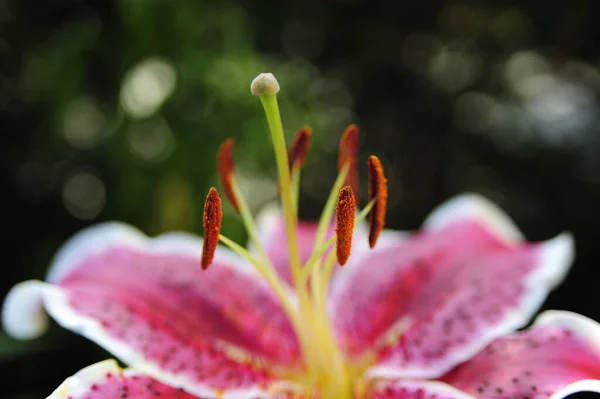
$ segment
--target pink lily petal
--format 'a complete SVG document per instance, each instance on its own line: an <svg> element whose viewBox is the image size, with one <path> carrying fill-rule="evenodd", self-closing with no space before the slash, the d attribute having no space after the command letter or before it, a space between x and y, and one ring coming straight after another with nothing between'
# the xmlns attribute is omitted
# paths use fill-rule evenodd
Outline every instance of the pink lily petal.
<svg viewBox="0 0 600 399"><path fill-rule="evenodd" d="M547 294L563 277L572 260L573 244L569 235L562 235L543 244L520 243L519 233L497 208L481 198L469 195L460 197L441 207L427 220L425 230L409 238L387 232L375 250L357 260L348 276L340 276L333 291L331 307L338 338L347 351L356 356L373 347L378 348L378 365L370 371L372 376L387 377L435 378L476 353L493 340L525 324L540 306Z"/></svg>
<svg viewBox="0 0 600 399"><path fill-rule="evenodd" d="M539 316L532 327L527 330L494 341L474 358L459 366L444 376L442 380L464 391L481 398L513 397L534 399L543 398L559 399L576 392L583 391L600 392L600 324L576 313L557 311L546 311Z"/></svg>
<svg viewBox="0 0 600 399"><path fill-rule="evenodd" d="M293 282L290 262L284 216L281 212L280 208L274 205L269 205L258 215L257 222L261 241L264 246L268 256L279 275L290 284ZM299 221L297 230L298 246L302 263L306 262L310 257L313 251L313 247L318 225L318 221ZM366 226L364 223L357 226L353 237L352 256L367 249L367 233ZM332 223L326 235L326 239L331 238L335 233L335 224ZM337 263L333 270L334 276L339 271L340 267Z"/></svg>
<svg viewBox="0 0 600 399"><path fill-rule="evenodd" d="M396 381L378 381L366 396L370 399L475 399L475 397L470 395L442 382L436 381L424 381L418 380L414 381L406 380L400 380Z"/></svg>
<svg viewBox="0 0 600 399"><path fill-rule="evenodd" d="M108 360L86 367L64 381L47 399L97 399L112 398L149 399L159 397L174 399L193 399L198 397L189 394L182 390L165 385L143 374L130 370L122 370L114 360Z"/></svg>
<svg viewBox="0 0 600 399"><path fill-rule="evenodd" d="M132 228L121 224L110 223L87 229L70 240L58 254L49 275L52 284L37 282L26 282L14 287L4 303L3 318L5 329L17 337L29 338L43 332L43 319L40 315L39 303L63 326L79 333L98 343L126 363L146 372L159 380L185 389L200 396L223 390L235 390L237 396L272 384L275 379L269 368L269 364L292 365L299 359L299 348L290 325L273 293L256 274L235 256L219 247L214 262L207 271L201 271L199 264L202 242L190 235L170 234L150 240Z"/></svg>

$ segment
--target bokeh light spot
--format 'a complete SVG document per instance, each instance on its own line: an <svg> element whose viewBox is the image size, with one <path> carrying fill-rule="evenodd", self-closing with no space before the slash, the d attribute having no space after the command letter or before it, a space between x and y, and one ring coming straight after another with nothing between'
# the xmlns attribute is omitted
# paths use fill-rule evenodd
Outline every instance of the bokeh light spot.
<svg viewBox="0 0 600 399"><path fill-rule="evenodd" d="M95 173L87 171L80 171L74 173L67 177L63 186L62 195L63 202L66 209L71 215L77 218L86 220L95 218L101 211L105 205L106 197L106 192L104 183Z"/></svg>
<svg viewBox="0 0 600 399"><path fill-rule="evenodd" d="M462 90L479 79L481 62L479 57L476 53L465 50L444 48L432 57L428 66L428 72L432 81L443 90L450 93L454 93Z"/></svg>
<svg viewBox="0 0 600 399"><path fill-rule="evenodd" d="M156 58L150 58L141 62L129 71L124 80L120 96L121 105L126 112L131 116L137 118L145 118L153 115L172 94L176 87L176 71L174 66L171 62L164 59Z"/></svg>
<svg viewBox="0 0 600 399"><path fill-rule="evenodd" d="M74 147L80 149L89 149L94 147L104 138L108 135L107 122L105 114L100 109L94 99L87 97L80 97L72 101L66 108L63 118L63 133L67 141Z"/></svg>
<svg viewBox="0 0 600 399"><path fill-rule="evenodd" d="M174 136L168 124L162 119L155 120L153 119L132 128L129 132L129 142L131 150L138 158L148 162L159 162L165 160L174 151L175 140Z"/></svg>

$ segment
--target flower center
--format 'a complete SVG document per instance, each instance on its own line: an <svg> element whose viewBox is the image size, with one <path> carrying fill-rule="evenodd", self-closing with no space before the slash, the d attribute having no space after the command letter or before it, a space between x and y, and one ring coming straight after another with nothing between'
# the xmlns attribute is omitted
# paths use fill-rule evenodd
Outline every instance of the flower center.
<svg viewBox="0 0 600 399"><path fill-rule="evenodd" d="M300 130L288 154L276 96L280 86L272 74L261 74L252 83L251 90L261 100L268 122L278 170L280 195L285 222L290 263L297 300L293 303L285 285L277 274L258 238L257 230L253 218L235 177L232 153L233 141L229 138L221 147L218 154L219 173L226 197L241 217L257 254L253 254L220 233L222 213L220 209L221 201L216 190L212 187L205 202L204 223L205 232L202 265L205 270L210 264L218 241L222 242L251 263L274 291L291 323L300 344L303 360L303 368L287 377L303 385L303 394L317 394L324 398L352 398L356 379L362 368L358 362L347 358L337 343L328 315L326 299L333 268L337 262L343 266L350 256L354 226L360 223L368 214L370 218L369 245L373 247L383 227L387 194L387 184L380 161L374 156L370 157L368 164L370 173L369 202L357 217L355 196L358 192L358 181L356 163L358 144L358 128L351 124L342 135L338 165L338 174L320 218L316 232L312 255L302 265L297 242L299 181L304 158L309 148L312 131L308 127ZM327 232L335 215L337 235L327 240Z"/></svg>

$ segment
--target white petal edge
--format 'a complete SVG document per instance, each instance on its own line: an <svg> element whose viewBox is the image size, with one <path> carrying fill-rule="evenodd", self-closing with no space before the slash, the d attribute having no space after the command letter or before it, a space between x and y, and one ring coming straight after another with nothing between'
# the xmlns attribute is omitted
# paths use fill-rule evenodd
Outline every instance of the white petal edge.
<svg viewBox="0 0 600 399"><path fill-rule="evenodd" d="M3 303L1 316L2 326L6 333L17 339L24 340L34 339L42 335L47 329L49 324L48 317L43 305L42 286L45 284L39 281L30 280L15 285L8 293Z"/></svg>
<svg viewBox="0 0 600 399"><path fill-rule="evenodd" d="M588 380L581 380L571 384L556 392L547 399L561 399L565 397L574 393L581 392L591 392L600 393L600 380Z"/></svg>
<svg viewBox="0 0 600 399"><path fill-rule="evenodd" d="M481 195L473 193L465 193L452 198L443 203L431 212L423 224L423 228L427 230L437 230L462 220L475 219L479 221L497 237L508 244L514 244L524 240L523 235L511 219L496 205Z"/></svg>
<svg viewBox="0 0 600 399"><path fill-rule="evenodd" d="M539 257L541 265L534 270L524 281L526 293L519 305L505 316L503 321L491 329L487 330L485 334L460 351L454 353L445 364L452 365L435 368L405 368L401 369L383 365L379 366L374 366L366 371L367 378L436 378L442 375L454 366L463 362L473 357L489 343L495 339L510 333L528 323L532 316L543 303L549 292L563 280L574 258L574 242L570 233L563 233L541 244Z"/></svg>
<svg viewBox="0 0 600 399"><path fill-rule="evenodd" d="M63 327L79 334L98 344L130 367L163 383L177 388L181 387L191 394L202 397L219 397L225 399L241 399L261 397L269 397L268 392L258 387L243 389L226 390L220 397L218 390L205 386L200 383L191 380L184 376L166 372L127 345L115 339L105 332L100 323L95 319L79 314L69 304L67 297L61 287L52 284L39 281L33 281L38 291L35 295L42 299L45 307L49 314ZM285 386L281 381L280 385Z"/></svg>
<svg viewBox="0 0 600 399"><path fill-rule="evenodd" d="M541 313L534 321L533 326L554 326L563 327L573 331L585 341L589 345L596 350L599 357L600 357L600 324L594 320L577 313L568 311L552 310L548 310Z"/></svg>
<svg viewBox="0 0 600 399"><path fill-rule="evenodd" d="M585 341L589 346L597 351L597 354L600 358L600 324L597 322L583 315L567 311L549 310L540 314L536 319L533 326L555 326L567 328L573 331ZM559 390L549 397L549 399L561 399L576 392L591 392L600 393L600 380L587 379L574 382Z"/></svg>
<svg viewBox="0 0 600 399"><path fill-rule="evenodd" d="M79 371L72 376L67 378L54 392L47 397L47 399L65 399L82 395L90 391L92 385L104 381L107 373L118 374L122 372L122 370L114 359L109 359L91 365L84 368Z"/></svg>
<svg viewBox="0 0 600 399"><path fill-rule="evenodd" d="M153 238L149 237L139 230L122 222L107 222L85 228L69 239L57 252L50 267L46 280L50 282L58 282L64 277L85 258L104 251L115 245L125 245L129 247L138 249L146 253L167 255L180 254L196 257L200 260L203 242L202 238L186 232L171 232L160 235ZM219 246L216 253L216 257L224 260L241 272L250 273L258 275L248 263L233 252L223 246Z"/></svg>
<svg viewBox="0 0 600 399"><path fill-rule="evenodd" d="M403 387L412 388L414 389L427 388L427 394L437 394L438 397L443 397L446 395L454 399L476 399L475 397L450 385L440 381L422 380L400 380L398 383ZM385 389L390 386L394 386L395 382L382 380L375 383L375 392Z"/></svg>

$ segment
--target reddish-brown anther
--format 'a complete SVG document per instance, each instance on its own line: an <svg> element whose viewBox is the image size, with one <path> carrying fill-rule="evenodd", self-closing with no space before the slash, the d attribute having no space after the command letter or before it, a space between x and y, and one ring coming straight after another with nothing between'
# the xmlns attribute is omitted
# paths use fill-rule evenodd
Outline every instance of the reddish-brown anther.
<svg viewBox="0 0 600 399"><path fill-rule="evenodd" d="M233 191L234 170L235 170L233 159L233 146L234 142L232 138L227 138L222 144L219 149L217 156L217 165L221 183L227 199L235 210L235 211L239 213L239 206Z"/></svg>
<svg viewBox="0 0 600 399"><path fill-rule="evenodd" d="M304 165L306 156L311 146L312 129L307 126L302 128L297 132L293 143L289 151L288 157L289 161L289 168L291 172L295 168L300 168Z"/></svg>
<svg viewBox="0 0 600 399"><path fill-rule="evenodd" d="M205 201L203 219L204 236L201 263L202 270L206 270L210 265L212 263L219 239L220 232L223 214L222 211L222 203L216 188L212 187L209 191Z"/></svg>
<svg viewBox="0 0 600 399"><path fill-rule="evenodd" d="M359 180L358 176L357 163L359 143L359 129L357 125L351 123L345 130L339 143L338 166L338 172L341 171L344 165L348 164L349 168L345 183L351 187L355 195L356 202L358 203L359 199L358 195L359 191Z"/></svg>
<svg viewBox="0 0 600 399"><path fill-rule="evenodd" d="M339 264L343 266L347 261L351 253L352 239L356 213L356 203L351 186L344 186L340 192L338 199L336 210L336 232L337 236L336 241L336 255Z"/></svg>
<svg viewBox="0 0 600 399"><path fill-rule="evenodd" d="M387 207L387 199L388 193L387 180L384 174L384 171L380 161L377 156L371 155L368 160L369 178L369 200L375 200L373 207L369 215L369 222L370 226L369 237L369 244L372 249L375 245L384 227Z"/></svg>

